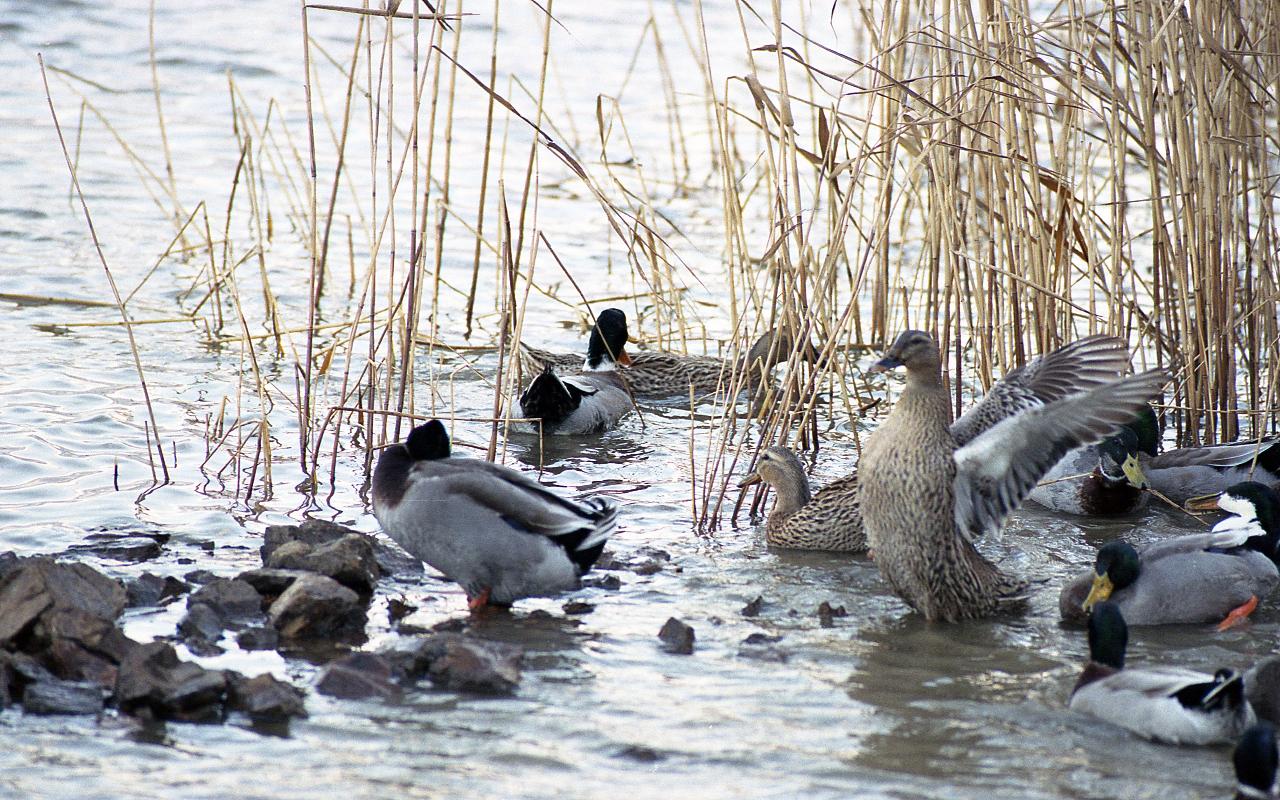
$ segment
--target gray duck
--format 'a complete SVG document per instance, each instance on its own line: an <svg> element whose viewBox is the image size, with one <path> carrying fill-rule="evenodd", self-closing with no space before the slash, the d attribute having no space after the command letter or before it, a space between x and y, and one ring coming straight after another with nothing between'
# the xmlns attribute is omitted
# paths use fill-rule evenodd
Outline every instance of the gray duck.
<svg viewBox="0 0 1280 800"><path fill-rule="evenodd" d="M386 448L380 456L372 480L373 511L384 531L406 551L462 585L473 611L489 604L508 605L524 597L552 595L579 587L579 577L593 565L616 526L617 504L611 499L597 496L578 503L562 497L516 470L479 459L452 456L449 436L439 419L414 428L405 441Z"/></svg>
<svg viewBox="0 0 1280 800"><path fill-rule="evenodd" d="M519 398L522 416L533 421L534 430L546 434L580 434L599 433L612 429L634 406L625 384L617 371L617 365L629 363L629 356L625 351L628 335L625 313L614 307L601 312L593 326L589 339L586 360L577 374L562 376L550 365L536 376Z"/></svg>
<svg viewBox="0 0 1280 800"><path fill-rule="evenodd" d="M1066 621L1083 622L1094 604L1109 599L1117 604L1129 625L1217 623L1222 631L1244 620L1280 583L1276 560L1280 534L1280 500L1269 487L1255 482L1242 482L1231 487L1217 500L1219 507L1231 514L1207 533L1180 536L1154 542L1138 550L1126 542L1109 542L1099 550L1094 567L1067 584L1060 595L1060 615Z"/></svg>
<svg viewBox="0 0 1280 800"><path fill-rule="evenodd" d="M940 354L932 336L922 331L905 331L871 370L883 371L905 366L907 383L890 414L867 439L859 466L859 499L868 542L883 576L896 593L927 619L952 621L985 616L1026 598L1026 583L1003 573L976 550L971 540L989 531L997 532L1008 513L1019 505L1043 474L1070 449L1103 439L1136 414L1161 388L1166 376L1161 369L1108 381L1079 392L1065 375L1057 399L1008 415L962 445L950 428L950 400L942 384Z"/></svg>

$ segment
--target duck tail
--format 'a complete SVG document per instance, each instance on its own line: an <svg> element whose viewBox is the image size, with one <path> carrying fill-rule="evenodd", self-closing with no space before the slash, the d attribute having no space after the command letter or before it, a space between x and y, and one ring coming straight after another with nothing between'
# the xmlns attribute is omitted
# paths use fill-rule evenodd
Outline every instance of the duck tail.
<svg viewBox="0 0 1280 800"><path fill-rule="evenodd" d="M520 405L523 416L527 418L541 420L544 425L555 426L562 422L579 407L583 394L579 388L561 380L552 367L547 366L534 379L520 397Z"/></svg>
<svg viewBox="0 0 1280 800"><path fill-rule="evenodd" d="M593 497L582 501L582 510L592 525L555 538L578 569L580 575L588 572L601 555L606 542L616 529L617 504L614 499L603 497Z"/></svg>

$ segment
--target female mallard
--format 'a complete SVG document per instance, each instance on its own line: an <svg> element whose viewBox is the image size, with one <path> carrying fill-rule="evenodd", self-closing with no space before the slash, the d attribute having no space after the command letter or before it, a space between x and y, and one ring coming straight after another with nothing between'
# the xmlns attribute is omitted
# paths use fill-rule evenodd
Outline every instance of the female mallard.
<svg viewBox="0 0 1280 800"><path fill-rule="evenodd" d="M1032 491L1031 499L1050 509L1085 515L1107 515L1129 513L1145 504L1149 495L1142 489L1151 488L1179 505L1195 497L1220 493L1233 484L1253 480L1280 488L1280 439L1228 443L1161 451L1159 428L1154 410L1148 406L1110 438L1096 446L1080 448L1068 454L1046 475L1044 483Z"/></svg>
<svg viewBox="0 0 1280 800"><path fill-rule="evenodd" d="M941 381L939 349L930 335L921 331L905 331L871 371L882 371L905 365L908 381L891 413L867 439L859 466L859 498L868 541L879 569L896 593L928 619L952 621L989 615L1008 602L1024 598L1025 583L1005 575L977 551L970 538L999 529L1005 515L1018 506L1045 471L1072 448L1104 438L1129 419L1159 391L1165 379L1163 371L1155 370L1078 391L1065 375L1060 398L1005 417L962 446L950 429L950 399Z"/></svg>
<svg viewBox="0 0 1280 800"><path fill-rule="evenodd" d="M629 355L628 367L622 372L633 395L638 398L658 399L675 396L688 397L691 387L695 395L712 395L721 385L728 386L734 372L735 361L711 356L686 355L660 351L638 351ZM747 355L747 389L752 392L767 379L773 367L788 360L793 350L793 340L789 334L775 335L775 331L768 331L756 340ZM519 349L521 370L526 374L538 374L550 366L558 370L575 369L582 365L581 357L567 353L558 353L531 347L521 343Z"/></svg>
<svg viewBox="0 0 1280 800"><path fill-rule="evenodd" d="M1277 797L1276 784L1277 769L1280 764L1275 728L1271 723L1262 721L1248 728L1238 741L1232 756L1237 783L1235 800L1273 800Z"/></svg>
<svg viewBox="0 0 1280 800"><path fill-rule="evenodd" d="M630 362L624 350L628 337L625 313L619 309L609 308L600 313L590 335L586 360L579 374L562 377L550 366L536 377L520 397L521 412L526 419L536 420L543 434L581 434L602 432L613 428L634 406L616 366Z"/></svg>
<svg viewBox="0 0 1280 800"><path fill-rule="evenodd" d="M801 462L789 448L772 446L762 453L754 471L738 485L744 487L763 481L771 485L779 497L766 522L766 541L776 546L803 549L842 551L866 551L867 544L858 504L856 473L837 479L812 496ZM951 435L962 445L1003 419L1064 397L1069 393L1113 381L1129 360L1122 342L1114 337L1094 336L1074 342L1011 371L978 403L950 427Z"/></svg>
<svg viewBox="0 0 1280 800"><path fill-rule="evenodd" d="M811 496L809 483L799 458L788 447L772 446L762 452L753 473L740 482L740 488L764 481L776 491L777 499L765 525L766 541L771 545L795 549L852 552L862 552L868 548L859 510L856 473L833 481Z"/></svg>
<svg viewBox="0 0 1280 800"><path fill-rule="evenodd" d="M513 469L478 459L452 457L449 436L440 420L432 420L412 430L405 442L385 448L372 475L373 512L386 533L408 552L462 585L473 611L487 604L509 605L519 598L551 595L579 587L579 577L591 568L615 528L617 508L614 500L597 496L581 502L567 500Z"/></svg>
<svg viewBox="0 0 1280 800"><path fill-rule="evenodd" d="M1127 624L1116 603L1105 601L1097 604L1090 615L1088 633L1090 656L1071 694L1068 707L1116 725L1145 738L1175 744L1212 744L1234 741L1257 719L1245 697L1242 677L1230 669L1221 669L1212 675L1180 668L1124 669L1124 657L1127 644Z"/></svg>
<svg viewBox="0 0 1280 800"><path fill-rule="evenodd" d="M1095 603L1109 599L1115 602L1131 625L1219 622L1220 631L1241 622L1280 582L1280 571L1275 560L1280 539L1280 500L1270 488L1255 482L1242 482L1231 487L1218 500L1219 507L1231 515L1217 524L1211 532L1177 537L1152 543L1139 550L1124 542L1110 542L1099 550L1094 567L1065 586L1060 596L1060 614L1066 621L1083 621Z"/></svg>

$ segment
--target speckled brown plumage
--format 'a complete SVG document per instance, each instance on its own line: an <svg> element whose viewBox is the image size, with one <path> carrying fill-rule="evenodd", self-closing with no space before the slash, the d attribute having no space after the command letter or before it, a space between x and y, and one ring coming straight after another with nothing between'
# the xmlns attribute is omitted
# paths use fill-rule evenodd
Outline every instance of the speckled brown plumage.
<svg viewBox="0 0 1280 800"><path fill-rule="evenodd" d="M857 473L834 480L811 496L809 484L800 461L789 448L777 446L766 449L761 455L754 472L739 485L745 486L760 481L768 483L774 490L777 498L765 524L766 541L773 546L795 549L848 552L864 552L868 548L859 509Z"/></svg>

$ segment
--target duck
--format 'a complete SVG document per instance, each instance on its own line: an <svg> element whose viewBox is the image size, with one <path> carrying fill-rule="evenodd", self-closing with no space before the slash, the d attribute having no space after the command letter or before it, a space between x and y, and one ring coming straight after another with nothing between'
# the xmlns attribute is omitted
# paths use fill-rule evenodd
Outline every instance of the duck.
<svg viewBox="0 0 1280 800"><path fill-rule="evenodd" d="M1279 796L1276 787L1276 775L1280 757L1278 753L1275 727L1270 722L1260 721L1244 731L1233 750L1232 759L1237 782L1234 800L1273 800Z"/></svg>
<svg viewBox="0 0 1280 800"><path fill-rule="evenodd" d="M587 355L578 374L561 376L553 366L548 366L535 377L519 398L522 416L530 422L536 433L568 435L599 433L613 429L633 408L633 401L616 366L630 363L629 355L625 351L628 335L625 313L615 307L601 312L593 326L588 342Z"/></svg>
<svg viewBox="0 0 1280 800"><path fill-rule="evenodd" d="M738 362L734 360L702 355L687 355L663 351L638 351L630 354L623 375L633 396L644 399L662 399L676 396L687 397L691 387L694 394L701 396L714 394L719 387L729 385ZM754 394L756 388L766 382L773 367L789 358L794 348L793 338L789 333L770 330L760 336L753 344L745 358L749 369L745 389ZM557 353L527 345L521 342L518 350L521 369L525 374L539 374L549 366L561 372L578 367L582 357L569 353ZM806 348L803 357L812 359L811 348Z"/></svg>
<svg viewBox="0 0 1280 800"><path fill-rule="evenodd" d="M1068 708L1121 727L1144 738L1165 743L1206 745L1233 742L1257 721L1246 695L1241 674L1229 669L1219 669L1213 675L1177 667L1156 667L1141 669L1125 669L1124 661L1128 635L1127 623L1117 603L1102 601L1094 606L1088 622L1089 657L1071 693Z"/></svg>
<svg viewBox="0 0 1280 800"><path fill-rule="evenodd" d="M1217 505L1230 515L1208 532L1155 541L1139 550L1124 541L1109 542L1099 550L1093 567L1067 584L1060 594L1060 615L1065 622L1082 622L1096 603L1106 599L1116 603L1130 625L1187 624L1217 622L1221 631L1239 624L1280 584L1280 571L1276 560L1280 555L1280 497L1267 485L1252 481L1236 483L1218 498Z"/></svg>
<svg viewBox="0 0 1280 800"><path fill-rule="evenodd" d="M741 489L763 482L772 487L778 496L764 526L767 543L782 548L844 552L865 552L867 544L858 503L856 471L833 481L812 496L802 463L792 450L784 446L773 446L762 451L753 471L738 484ZM1129 361L1123 342L1115 337L1099 335L1078 340L1010 371L984 398L951 426L952 437L963 444L1006 417L1062 398L1066 387L1088 387L1114 380Z"/></svg>
<svg viewBox="0 0 1280 800"><path fill-rule="evenodd" d="M1078 390L1069 374L1062 376L1056 399L1012 412L962 444L950 428L950 399L941 379L941 361L937 343L926 331L910 330L903 332L870 371L874 373L905 367L908 381L891 412L867 438L859 465L859 503L869 546L882 575L897 595L929 621L953 621L989 616L1027 600L1027 582L1004 573L977 550L972 540L988 532L997 534L1007 514L1019 505L1043 474L1069 450L1108 437L1159 392L1167 377L1158 369L1123 378L1107 378L1089 388Z"/></svg>
<svg viewBox="0 0 1280 800"><path fill-rule="evenodd" d="M833 480L813 495L802 464L794 452L786 446L771 446L762 452L752 472L738 484L741 489L763 482L774 488L777 498L765 524L766 541L773 546L791 549L843 552L866 552L867 543L858 504L857 473Z"/></svg>
<svg viewBox="0 0 1280 800"><path fill-rule="evenodd" d="M1142 508L1149 500L1149 488L1179 506L1197 498L1218 494L1234 484L1252 479L1280 490L1280 439L1274 438L1159 451L1159 426L1154 409L1148 406L1112 436L1098 445L1078 449L1066 455L1045 477L1044 483L1032 491L1031 500L1052 510L1087 516L1127 514Z"/></svg>
<svg viewBox="0 0 1280 800"><path fill-rule="evenodd" d="M434 419L413 429L404 442L391 445L381 453L372 478L373 512L384 532L405 550L462 586L473 612L489 606L509 606L521 598L555 595L578 588L581 577L596 561L616 528L618 505L611 497L592 497L579 502L562 497L517 470L483 460L452 455L450 437L441 421Z"/></svg>

